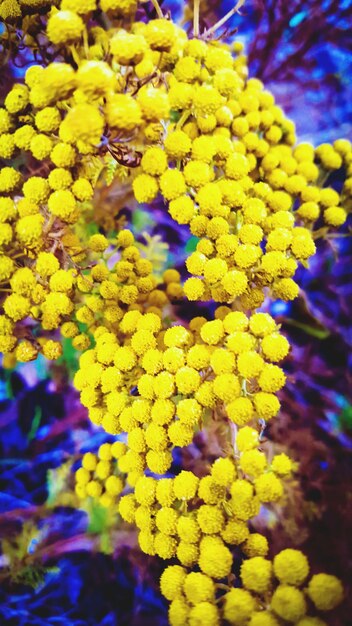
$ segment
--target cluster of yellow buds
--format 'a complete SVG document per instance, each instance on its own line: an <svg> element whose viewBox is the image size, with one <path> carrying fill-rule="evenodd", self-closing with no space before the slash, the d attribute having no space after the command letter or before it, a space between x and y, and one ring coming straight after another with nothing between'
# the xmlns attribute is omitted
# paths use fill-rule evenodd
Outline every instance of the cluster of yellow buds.
<svg viewBox="0 0 352 626"><path fill-rule="evenodd" d="M239 446L248 445L242 454L218 458L212 465L208 474L199 479L192 471L182 471L174 477L156 479L148 476L142 476L136 480L134 493L123 495L119 503L119 511L123 519L130 523L134 522L139 529L139 545L145 553L167 559L177 557L182 566L191 567L198 566L201 571L215 580L222 580L230 575L233 563L232 546L239 546L247 557L266 556L268 551L268 540L260 533L250 533L247 521L259 514L260 504L279 501L283 493L282 475L289 477L292 466L290 459L285 455L276 455L268 467L264 453L255 449L259 438L257 430L245 427L242 437L235 438Z"/></svg>
<svg viewBox="0 0 352 626"><path fill-rule="evenodd" d="M103 507L110 508L116 505L117 498L124 489L125 485L125 476L118 471L117 461L125 452L126 445L123 442L117 441L112 444L105 443L100 446L96 455L90 452L85 453L83 456L81 466L76 472L75 477L76 483L75 490L79 498L83 499L88 496L98 500Z"/></svg>
<svg viewBox="0 0 352 626"><path fill-rule="evenodd" d="M321 215L326 226L340 226L346 219L347 200L351 195L351 144L346 140L337 140L333 146L324 143L315 150L310 144L294 145L296 141L294 125L274 102L274 98L257 78L246 79L247 71L241 56L234 57L230 46L191 38L183 48L182 55L169 70L168 82L170 107L178 121L169 124L159 142L160 146L147 148L141 162L142 172L133 182L135 198L140 202L151 201L159 191L168 204L169 213L176 222L189 225L190 232L199 238L196 251L187 259L187 270L194 276L185 282L185 294L189 300L213 300L226 303L236 302L245 309L256 308L262 304L269 287L272 297L292 301L298 294L298 287L293 278L299 263L305 264L315 251L314 227ZM321 183L330 171L346 167L346 180L340 195L332 188L321 188Z"/></svg>
<svg viewBox="0 0 352 626"><path fill-rule="evenodd" d="M225 622L235 626L278 626L289 623L298 626L328 626L320 617L308 615L310 611L329 611L337 606L342 599L343 593L340 581L334 576L323 574L314 574L307 583L310 568L307 559L303 553L294 549L286 549L277 554L273 561L261 556L252 556L243 562L240 572L243 588L230 588L225 585L219 585L205 572L191 572L187 568L177 565L169 565L161 576L161 587L163 595L170 601L169 618L171 626L182 626L186 624L197 626L204 624L218 626ZM214 544L214 553L218 550Z"/></svg>
<svg viewBox="0 0 352 626"><path fill-rule="evenodd" d="M74 378L74 384L81 392L81 403L88 408L92 421L100 424L111 434L126 432L131 462L126 465L131 485L147 469L156 474L163 474L170 469L172 462L171 448L189 446L192 442L195 429L201 428L210 410L229 419L231 423L240 427L251 421L268 420L278 413L281 404L275 394L285 385L284 371L276 364L288 354L289 346L286 338L280 334L273 318L266 313L255 313L249 319L244 313L232 311L226 307L217 308L215 320L208 321L201 317L192 319L188 329L179 324L166 328L158 314L149 310L144 314L134 306L124 314L115 332L110 332L106 326L100 324L95 332L96 346L80 357L80 368ZM255 465L265 460L264 454L257 459L254 454L244 451L241 460L249 475L256 476Z"/></svg>
<svg viewBox="0 0 352 626"><path fill-rule="evenodd" d="M294 278L299 263L306 265L315 251L315 239L345 222L352 192L352 146L344 139L315 147L305 143L296 145L295 128L260 81L249 77L242 46L213 39L214 28L192 38L163 14L156 0L157 20L134 20L137 0L63 0L54 3L24 0L5 0L0 3L0 16L7 22L9 39L31 12L26 45L37 53L36 23L40 24L40 36L57 61L31 66L7 94L0 109L0 284L1 288L0 347L23 362L35 359L40 352L52 360L63 352L55 333L57 329L82 353L74 383L93 423L124 440L100 446L97 455L87 452L76 474L76 492L80 499L96 498L103 507L117 508L124 521L137 525L141 551L167 560L176 558L180 564L168 566L161 578L161 592L171 602L169 616L171 626L216 626L224 622L240 626L277 626L287 622L300 626L322 626L326 623L309 613L333 609L343 598L341 582L327 574L314 575L304 589L309 572L307 559L299 550L285 550L269 561L267 539L248 525L264 506L282 502L285 480L289 479L295 466L284 452L268 459L262 437L266 422L277 415L281 406L277 395L285 383L285 373L279 365L289 353L289 344L271 315L257 311L267 297L292 301L300 290ZM159 281L130 230L89 234L97 177L108 153L128 171L136 203L151 203L160 194L172 219L199 240L185 263L190 276L182 286L180 272L168 268ZM227 436L220 456L199 475L190 470L173 471L174 449L190 446L196 433L219 421ZM182 324L173 305L185 300L214 301L220 304L211 320L200 315ZM341 169L341 192L325 185L331 172ZM234 548L241 558L240 586L233 576ZM16 161L19 156L24 163L19 172Z"/></svg>

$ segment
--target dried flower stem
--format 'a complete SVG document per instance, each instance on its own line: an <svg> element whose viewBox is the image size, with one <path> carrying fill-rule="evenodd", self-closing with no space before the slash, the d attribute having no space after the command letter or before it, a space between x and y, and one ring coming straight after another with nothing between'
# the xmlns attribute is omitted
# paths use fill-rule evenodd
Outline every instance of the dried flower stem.
<svg viewBox="0 0 352 626"><path fill-rule="evenodd" d="M152 3L154 7L158 17L162 19L164 18L164 16L162 12L161 8L158 2L158 0L151 0Z"/></svg>
<svg viewBox="0 0 352 626"><path fill-rule="evenodd" d="M204 35L208 35L212 34L218 30L220 28L244 5L245 1L246 0L238 0L238 1L233 9L232 9L222 18L214 25L204 33Z"/></svg>
<svg viewBox="0 0 352 626"><path fill-rule="evenodd" d="M193 23L193 33L194 37L198 37L199 35L199 22L200 2L202 0L194 0Z"/></svg>

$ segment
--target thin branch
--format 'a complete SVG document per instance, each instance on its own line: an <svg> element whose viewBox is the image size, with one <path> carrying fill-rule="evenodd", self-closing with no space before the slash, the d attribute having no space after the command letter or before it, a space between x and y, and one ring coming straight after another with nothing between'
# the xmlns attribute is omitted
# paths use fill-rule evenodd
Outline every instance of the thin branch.
<svg viewBox="0 0 352 626"><path fill-rule="evenodd" d="M152 3L154 7L158 17L162 19L164 18L164 16L162 12L161 8L158 2L158 0L151 0Z"/></svg>
<svg viewBox="0 0 352 626"><path fill-rule="evenodd" d="M193 34L195 38L199 36L199 21L200 5L200 1L202 0L194 0L194 5L193 26Z"/></svg>
<svg viewBox="0 0 352 626"><path fill-rule="evenodd" d="M233 9L232 9L222 18L214 25L203 34L205 35L209 35L214 33L215 32L225 24L234 14L238 12L240 8L244 5L245 1L246 0L238 0L238 1Z"/></svg>

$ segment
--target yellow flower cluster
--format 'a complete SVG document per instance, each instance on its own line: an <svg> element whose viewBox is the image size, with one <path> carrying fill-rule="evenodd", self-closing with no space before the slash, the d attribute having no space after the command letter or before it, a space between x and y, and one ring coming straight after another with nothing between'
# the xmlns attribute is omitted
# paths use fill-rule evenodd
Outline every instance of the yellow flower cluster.
<svg viewBox="0 0 352 626"><path fill-rule="evenodd" d="M139 290L128 284L128 298L124 297L126 287L120 287L110 279L100 283L100 294L105 298L115 298L132 305L127 312L115 304L111 313L113 324L109 329L104 323L94 328L95 347L83 354L80 360L80 368L74 378L74 384L81 393L81 401L94 416L93 421L112 433L127 432L131 462L126 465L127 471L133 473L128 482L133 485L136 475L143 474L147 466L153 473L163 474L170 468L172 461L171 448L192 444L195 428L201 427L204 413L208 410L223 411L234 425L241 426L255 420L268 420L277 414L280 404L275 394L284 386L285 378L283 370L277 365L288 353L289 345L285 337L280 334L273 318L269 314L257 313L248 318L244 313L231 311L225 307L218 309L214 320L208 321L204 318L193 318L187 328L178 324L165 329L159 310L143 312L142 307L135 304ZM265 456L250 449L258 442L244 431L238 446L242 449L241 463L244 474L258 477L261 493L280 492L281 483L268 474L259 478L259 474L267 468L259 460ZM85 304L76 314L81 321L87 321L88 312L95 322L92 311ZM104 300L100 299L101 305L95 309L105 315ZM161 290L154 295L159 299L166 296ZM154 302L153 291L146 299ZM269 495L267 500L278 499Z"/></svg>
<svg viewBox="0 0 352 626"><path fill-rule="evenodd" d="M168 80L170 106L179 119L175 124L170 122L157 147L146 148L141 164L142 173L137 176L133 186L136 199L140 202L152 201L159 190L168 205L169 213L176 222L189 225L190 232L199 238L196 251L187 259L187 268L192 277L185 282L185 295L190 300L213 300L225 303L237 302L246 309L258 308L262 303L269 287L273 298L292 300L298 295L298 287L293 278L299 263L305 264L315 251L313 227L321 213L327 226L340 226L346 219L346 205L351 193L350 178L347 178L340 195L332 189L319 187L318 182L327 172L345 166L348 175L351 165L351 144L346 140L337 140L334 145L324 144L315 150L308 144L294 145L296 140L294 126L275 103L274 98L257 79L247 79L247 69L243 63L243 57L233 56L230 47L223 44L192 39L184 43L181 56L170 66Z"/></svg>
<svg viewBox="0 0 352 626"><path fill-rule="evenodd" d="M301 626L327 626L326 622L317 617L307 615L309 600L318 610L328 611L334 608L341 602L343 595L341 584L336 577L324 574L313 575L305 589L300 589L309 575L308 561L301 551L290 549L279 553L272 562L262 556L255 556L243 561L240 572L243 588L232 588L225 585L226 592L220 596L219 589L214 583L213 578L202 572L190 572L186 567L171 565L166 568L161 577L160 584L163 595L171 602L169 610L169 619L171 626L206 624L210 626L219 626L225 622L235 626L278 626L284 622ZM326 589L325 599L322 591L324 584ZM286 578L290 578L290 584L286 583Z"/></svg>
<svg viewBox="0 0 352 626"><path fill-rule="evenodd" d="M97 500L103 506L107 508L114 507L118 497L124 489L125 485L125 477L118 472L117 461L125 452L126 448L125 444L119 441L117 441L112 444L104 443L99 448L97 454L88 452L83 455L81 467L76 471L75 476L76 485L75 488L76 493L80 499L91 497Z"/></svg>
<svg viewBox="0 0 352 626"><path fill-rule="evenodd" d="M6 0L0 4L0 16L11 25L26 16L29 28L39 11L46 34L46 42L59 61L30 66L23 82L13 85L0 109L0 264L1 305L0 348L25 363L41 354L53 360L63 353L54 331L59 330L81 353L74 384L93 423L125 440L101 445L96 455L87 451L75 475L77 495L118 510L123 520L137 525L139 546L144 553L180 562L166 568L161 578L161 592L170 601L169 618L171 626L216 626L225 622L236 626L325 625L319 618L308 616L310 610L331 611L343 598L342 584L333 576L319 573L306 582L310 571L306 557L298 550L285 549L269 561L267 539L248 525L261 509L282 501L285 480L292 476L293 462L284 452L268 459L262 439L264 425L280 411L278 393L286 381L281 364L291 349L272 316L257 311L267 297L292 301L299 293L294 276L299 263L306 265L315 251L315 238L344 223L352 189L352 143L342 139L313 148L309 143L296 144L295 128L260 81L250 78L241 46L201 37L191 37L163 15L156 0L158 19L134 22L137 0L92 0L24 3L20 0ZM98 176L109 153L127 169L137 203L151 203L160 193L176 223L186 225L199 242L185 263L190 276L182 287L179 271L167 269L159 280L130 230L104 234L87 234ZM173 450L191 445L196 432L219 421L228 440L220 455L199 475L190 470L173 472ZM212 319L199 316L181 324L172 303L187 300L221 302ZM340 193L323 185L330 172L342 168L344 179ZM242 587L233 586L234 549L241 559L240 578ZM36 39L28 34L27 45L37 52ZM13 160L20 156L25 164L19 173ZM101 19L107 29L93 22L97 8ZM27 16L26 4L35 4Z"/></svg>

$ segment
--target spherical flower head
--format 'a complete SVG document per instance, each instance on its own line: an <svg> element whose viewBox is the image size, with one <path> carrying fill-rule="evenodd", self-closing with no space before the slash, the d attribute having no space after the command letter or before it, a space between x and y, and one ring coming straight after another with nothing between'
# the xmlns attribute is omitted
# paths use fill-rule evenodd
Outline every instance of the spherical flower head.
<svg viewBox="0 0 352 626"><path fill-rule="evenodd" d="M79 67L76 76L78 86L84 93L90 97L99 97L114 89L115 85L116 79L112 70L108 64L102 61L90 60L92 61L84 61ZM93 116L92 121L95 119Z"/></svg>
<svg viewBox="0 0 352 626"><path fill-rule="evenodd" d="M211 176L211 172L210 168L208 164L201 161L191 160L186 165L184 169L184 176L187 184L192 187L198 189L204 185L209 182Z"/></svg>
<svg viewBox="0 0 352 626"><path fill-rule="evenodd" d="M29 362L36 359L38 354L37 348L28 340L24 340L17 346L16 351L16 357L19 362Z"/></svg>
<svg viewBox="0 0 352 626"><path fill-rule="evenodd" d="M313 576L309 582L307 592L310 598L318 610L325 611L332 610L342 602L344 593L342 585L339 579L334 576L322 573Z"/></svg>
<svg viewBox="0 0 352 626"><path fill-rule="evenodd" d="M30 296L36 285L35 277L31 269L27 267L23 267L15 271L11 278L10 283L13 292L25 296Z"/></svg>
<svg viewBox="0 0 352 626"><path fill-rule="evenodd" d="M131 493L124 496L120 499L118 506L119 513L123 519L129 523L134 523L135 517L135 513L137 506L134 494Z"/></svg>
<svg viewBox="0 0 352 626"><path fill-rule="evenodd" d="M236 475L236 469L234 464L230 458L218 458L213 464L211 468L211 475L213 479L217 484L221 486L228 487L232 484L235 479Z"/></svg>
<svg viewBox="0 0 352 626"><path fill-rule="evenodd" d="M12 125L11 118L7 110L3 108L0 108L0 133L1 135L10 131Z"/></svg>
<svg viewBox="0 0 352 626"><path fill-rule="evenodd" d="M62 354L63 351L61 343L58 342L53 340L50 340L46 341L42 349L43 355L49 360L55 360L59 358Z"/></svg>
<svg viewBox="0 0 352 626"><path fill-rule="evenodd" d="M5 224L1 224L0 237L0 247L4 247L8 246L11 242L13 238L13 234L11 225L6 223Z"/></svg>
<svg viewBox="0 0 352 626"><path fill-rule="evenodd" d="M158 192L158 185L157 181L154 177L147 174L142 173L136 177L133 181L132 185L135 198L140 203L148 203L152 202L155 198Z"/></svg>
<svg viewBox="0 0 352 626"><path fill-rule="evenodd" d="M160 176L167 168L167 158L164 150L158 147L151 147L146 149L141 161L141 165L144 172L152 176Z"/></svg>
<svg viewBox="0 0 352 626"><path fill-rule="evenodd" d="M0 197L0 223L11 221L15 219L17 214L16 207L12 198L4 197Z"/></svg>
<svg viewBox="0 0 352 626"><path fill-rule="evenodd" d="M192 57L188 56L184 56L177 61L174 71L174 75L178 81L182 81L188 83L192 83L199 78L201 70L201 65Z"/></svg>
<svg viewBox="0 0 352 626"><path fill-rule="evenodd" d="M143 35L152 50L163 51L168 51L175 42L176 36L176 31L173 23L161 17L160 19L150 20L143 31Z"/></svg>
<svg viewBox="0 0 352 626"><path fill-rule="evenodd" d="M151 450L146 454L146 459L148 467L153 473L158 474L163 474L168 471L172 463L172 456L170 452L166 450L158 451Z"/></svg>
<svg viewBox="0 0 352 626"><path fill-rule="evenodd" d="M33 136L30 142L30 150L35 158L40 161L48 157L52 150L52 140L44 134L38 134Z"/></svg>
<svg viewBox="0 0 352 626"><path fill-rule="evenodd" d="M233 561L232 555L229 549L225 546L221 540L219 542L209 537L210 541L204 544L201 544L200 553L198 564L202 572L212 578L217 579L221 579L230 574Z"/></svg>
<svg viewBox="0 0 352 626"><path fill-rule="evenodd" d="M257 477L261 475L265 470L267 465L266 458L265 454L256 449L244 451L241 455L240 462L240 467L244 473L253 477Z"/></svg>
<svg viewBox="0 0 352 626"><path fill-rule="evenodd" d="M37 258L35 268L37 273L43 278L48 278L57 271L60 267L58 259L52 253L44 252L40 252Z"/></svg>
<svg viewBox="0 0 352 626"><path fill-rule="evenodd" d="M217 89L216 89L210 85L202 85L195 90L193 98L193 103L196 115L206 115L215 113L220 106L221 106L223 102L223 98Z"/></svg>
<svg viewBox="0 0 352 626"><path fill-rule="evenodd" d="M264 610L264 611L257 612L253 613L249 622L249 626L279 626L279 623L274 615L270 612ZM298 623L301 624L301 622Z"/></svg>
<svg viewBox="0 0 352 626"><path fill-rule="evenodd" d="M6 108L9 113L15 114L20 112L25 109L28 103L29 99L29 92L28 88L24 85L20 84L15 84L13 88L9 92L6 97L4 103ZM5 116L3 116L3 120L6 120Z"/></svg>
<svg viewBox="0 0 352 626"><path fill-rule="evenodd" d="M286 338L278 333L273 333L264 337L261 342L261 346L264 356L270 361L274 362L278 362L285 358L289 352L290 346Z"/></svg>
<svg viewBox="0 0 352 626"><path fill-rule="evenodd" d="M0 136L0 158L5 159L11 159L15 151L16 146L14 136L11 134L3 134L1 135Z"/></svg>
<svg viewBox="0 0 352 626"><path fill-rule="evenodd" d="M156 498L159 504L163 506L168 507L172 505L175 499L173 488L173 479L169 478L162 478L157 481L156 494Z"/></svg>
<svg viewBox="0 0 352 626"><path fill-rule="evenodd" d="M240 296L246 292L248 284L248 279L246 275L243 271L235 270L231 270L226 273L220 282L228 294L233 298Z"/></svg>
<svg viewBox="0 0 352 626"><path fill-rule="evenodd" d="M258 431L251 427L245 426L238 431L236 438L236 444L239 451L242 452L252 450L258 446L259 442L259 435Z"/></svg>
<svg viewBox="0 0 352 626"><path fill-rule="evenodd" d="M249 165L247 157L239 153L235 152L229 156L226 162L225 167L225 172L227 177L234 180L240 180L248 174L249 170Z"/></svg>
<svg viewBox="0 0 352 626"><path fill-rule="evenodd" d="M296 256L297 259L304 260L315 254L316 247L311 234L308 230L302 227L298 227L293 230L293 240L291 246L292 253Z"/></svg>
<svg viewBox="0 0 352 626"><path fill-rule="evenodd" d="M280 585L275 591L272 597L271 606L272 610L280 617L290 622L296 622L306 614L306 603L304 595L300 590L288 585Z"/></svg>
<svg viewBox="0 0 352 626"><path fill-rule="evenodd" d="M192 472L183 470L175 477L174 482L174 492L177 499L190 500L195 497L197 491L199 480Z"/></svg>
<svg viewBox="0 0 352 626"><path fill-rule="evenodd" d="M42 236L44 221L44 217L39 214L37 215L30 215L19 219L16 225L16 233L18 239L24 247L31 249L37 249L41 247L42 243Z"/></svg>
<svg viewBox="0 0 352 626"><path fill-rule="evenodd" d="M243 426L251 420L253 416L253 405L250 399L245 397L238 397L233 400L229 403L226 406L227 415L231 421L239 426Z"/></svg>
<svg viewBox="0 0 352 626"><path fill-rule="evenodd" d="M191 572L185 577L183 584L183 589L187 599L191 604L196 605L201 602L212 602L215 597L215 589L214 582L207 576L198 572Z"/></svg>
<svg viewBox="0 0 352 626"><path fill-rule="evenodd" d="M13 136L14 141L16 146L22 150L29 150L32 138L35 136L35 130L30 124L25 124L16 130Z"/></svg>
<svg viewBox="0 0 352 626"><path fill-rule="evenodd" d="M271 561L267 560L259 556L243 561L240 572L242 582L245 588L260 594L266 592L269 588L271 584L272 570L272 566Z"/></svg>
<svg viewBox="0 0 352 626"><path fill-rule="evenodd" d="M160 580L160 587L162 595L171 601L181 595L183 590L183 586L186 576L186 570L182 567L178 565L174 565L166 568L162 574Z"/></svg>
<svg viewBox="0 0 352 626"><path fill-rule="evenodd" d="M64 270L60 269L53 274L50 278L49 284L51 291L64 292L70 292L73 286L73 277L71 272Z"/></svg>
<svg viewBox="0 0 352 626"><path fill-rule="evenodd" d="M139 104L128 94L114 94L109 98L105 107L105 113L108 124L113 128L119 130L131 131L140 126L142 119L141 110Z"/></svg>
<svg viewBox="0 0 352 626"><path fill-rule="evenodd" d="M54 216L58 217L64 221L70 222L75 219L76 215L76 209L77 207L75 198L71 191L65 189L56 191L51 194L48 201L48 207L50 211Z"/></svg>
<svg viewBox="0 0 352 626"><path fill-rule="evenodd" d="M35 118L35 123L39 131L50 133L55 131L59 126L61 121L61 117L60 112L56 107L46 107L36 113Z"/></svg>
<svg viewBox="0 0 352 626"><path fill-rule="evenodd" d="M161 558L167 560L172 558L175 556L177 547L177 541L172 537L160 532L155 535L155 539L154 543L155 553Z"/></svg>
<svg viewBox="0 0 352 626"><path fill-rule="evenodd" d="M266 473L258 477L255 481L255 486L256 492L261 502L273 502L277 501L282 497L283 493L283 488L281 480L272 473Z"/></svg>
<svg viewBox="0 0 352 626"><path fill-rule="evenodd" d="M182 110L190 108L193 98L194 87L188 83L175 82L175 84L172 84L168 93L170 105L171 109Z"/></svg>
<svg viewBox="0 0 352 626"><path fill-rule="evenodd" d="M192 608L189 613L188 623L192 626L220 626L220 621L219 610L215 605L209 602L201 602Z"/></svg>
<svg viewBox="0 0 352 626"><path fill-rule="evenodd" d="M169 169L162 174L159 183L161 192L165 199L170 201L174 200L186 193L186 185L183 173L176 169Z"/></svg>
<svg viewBox="0 0 352 626"><path fill-rule="evenodd" d="M200 539L201 535L201 531L198 523L195 518L186 516L180 516L178 520L177 527L177 532L180 538L184 541L190 543L198 543Z"/></svg>
<svg viewBox="0 0 352 626"><path fill-rule="evenodd" d="M329 226L338 227L344 224L347 218L347 214L345 210L341 207L336 206L332 206L324 210L324 219L325 223L329 225Z"/></svg>
<svg viewBox="0 0 352 626"><path fill-rule="evenodd" d="M255 601L251 594L247 590L234 588L224 595L224 616L227 621L236 626L241 626L247 622L254 611L256 607Z"/></svg>
<svg viewBox="0 0 352 626"><path fill-rule="evenodd" d="M9 257L2 254L0 256L0 281L7 281L10 277L15 268L14 261Z"/></svg>
<svg viewBox="0 0 352 626"><path fill-rule="evenodd" d="M272 470L279 476L289 476L293 469L293 463L289 457L284 453L278 454L280 455L275 455L272 461L271 466Z"/></svg>
<svg viewBox="0 0 352 626"><path fill-rule="evenodd" d="M276 416L280 408L280 403L277 397L272 393L263 392L259 392L254 395L253 401L256 411L259 417L263 419L268 420Z"/></svg>
<svg viewBox="0 0 352 626"><path fill-rule="evenodd" d="M157 451L162 451L166 449L169 443L169 440L165 428L161 425L154 423L150 423L147 427L145 431L145 438L147 446L151 449Z"/></svg>
<svg viewBox="0 0 352 626"><path fill-rule="evenodd" d="M201 383L201 378L199 374L195 369L188 366L184 366L176 372L175 380L178 392L184 395L189 395L196 391L199 387Z"/></svg>
<svg viewBox="0 0 352 626"><path fill-rule="evenodd" d="M265 364L259 376L258 381L260 387L262 391L274 393L280 390L284 386L286 379L285 375L282 369L275 365L269 364Z"/></svg>
<svg viewBox="0 0 352 626"><path fill-rule="evenodd" d="M208 322L207 322L201 327L200 334L202 339L206 344L211 345L217 345L221 341L224 336L224 328L222 320L213 320Z"/></svg>
<svg viewBox="0 0 352 626"><path fill-rule="evenodd" d="M210 286L218 282L226 275L228 270L228 266L225 260L219 258L215 258L209 260L205 262L204 267L204 277L206 281Z"/></svg>
<svg viewBox="0 0 352 626"><path fill-rule="evenodd" d="M190 609L189 605L186 601L183 596L179 595L181 596L175 598L171 603L169 610L168 616L169 618L170 626L184 626L187 622Z"/></svg>
<svg viewBox="0 0 352 626"><path fill-rule="evenodd" d="M69 43L80 39L84 29L84 23L77 13L66 10L64 11L58 11L50 16L47 25L47 34L49 41L57 45Z"/></svg>
<svg viewBox="0 0 352 626"><path fill-rule="evenodd" d="M83 103L75 106L70 109L60 126L60 138L67 143L82 141L91 145L99 145L103 132L105 123L104 118L97 108L91 104Z"/></svg>
<svg viewBox="0 0 352 626"><path fill-rule="evenodd" d="M70 167L74 165L76 158L76 153L74 148L68 143L62 143L60 142L54 147L50 155L51 160L56 166L61 168Z"/></svg>
<svg viewBox="0 0 352 626"><path fill-rule="evenodd" d="M197 520L200 527L203 532L207 534L216 534L220 532L225 523L224 517L222 511L218 507L206 504L199 507L197 514Z"/></svg>
<svg viewBox="0 0 352 626"><path fill-rule="evenodd" d="M157 511L155 520L158 530L168 535L175 535L177 532L177 523L179 514L176 510L170 507L163 507Z"/></svg>
<svg viewBox="0 0 352 626"><path fill-rule="evenodd" d="M237 368L240 375L247 379L252 378L258 377L262 370L263 370L264 364L263 358L255 351L246 351L239 354L237 361Z"/></svg>
<svg viewBox="0 0 352 626"><path fill-rule="evenodd" d="M137 101L141 109L144 119L148 121L159 121L162 119L167 119L169 115L170 107L168 96L167 94L159 89L149 86L144 86L138 92L137 97Z"/></svg>
<svg viewBox="0 0 352 626"><path fill-rule="evenodd" d="M279 579L281 583L290 585L299 586L305 581L309 573L309 565L306 556L301 551L292 549L285 549L275 556L273 564L275 576Z"/></svg>
<svg viewBox="0 0 352 626"><path fill-rule="evenodd" d="M243 543L247 539L249 535L249 531L246 523L235 519L230 519L221 533L221 536L224 541L229 544L239 545Z"/></svg>
<svg viewBox="0 0 352 626"><path fill-rule="evenodd" d="M0 193L9 193L15 190L20 185L22 178L21 173L11 167L3 167L0 171Z"/></svg>

